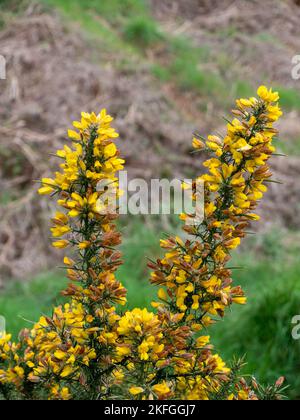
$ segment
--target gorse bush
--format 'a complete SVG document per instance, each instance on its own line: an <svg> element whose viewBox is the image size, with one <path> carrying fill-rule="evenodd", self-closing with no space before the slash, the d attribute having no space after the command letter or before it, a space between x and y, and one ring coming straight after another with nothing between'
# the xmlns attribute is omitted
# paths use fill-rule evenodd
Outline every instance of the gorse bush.
<svg viewBox="0 0 300 420"><path fill-rule="evenodd" d="M220 399L239 400L276 399L281 397L282 378L274 385L264 388L254 380L246 380L240 377L241 361L236 361L227 367L219 355L214 353L209 337L203 332L234 303L245 304L246 298L242 289L233 285L231 269L227 267L232 250L239 246L251 222L259 219L255 212L258 202L267 190L265 183L272 177L267 161L275 151L272 141L277 132L272 126L282 114L278 105L279 95L261 86L257 98L238 99L233 121L229 122L225 139L210 135L206 141L196 137L193 142L196 151L206 150L213 156L203 164L210 172L198 178L205 182L205 221L191 223L191 215L182 214L185 235L181 237L169 237L161 241L161 247L167 251L163 258L149 264L152 270L151 283L158 287L158 299L152 303L155 312L137 308L122 314L122 307L126 302L126 290L116 278L117 269L121 264L121 254L116 248L122 241L114 223L118 215L109 213L109 201L100 200L104 193L97 190L98 182L104 180L118 187L117 174L124 166L114 141L119 136L111 126L112 118L103 110L99 115L83 113L81 121L73 123L76 131L69 130L71 144L56 152L62 163L54 179L43 179L39 194L57 196L60 209L52 220L53 246L60 249L68 249L75 251L64 258L70 284L62 294L70 300L66 305L53 308L53 317L42 317L31 331L21 331L18 343L11 343L11 335L4 335L0 341L0 391L2 398L45 399L192 399L199 400ZM196 180L190 191L196 200Z"/></svg>

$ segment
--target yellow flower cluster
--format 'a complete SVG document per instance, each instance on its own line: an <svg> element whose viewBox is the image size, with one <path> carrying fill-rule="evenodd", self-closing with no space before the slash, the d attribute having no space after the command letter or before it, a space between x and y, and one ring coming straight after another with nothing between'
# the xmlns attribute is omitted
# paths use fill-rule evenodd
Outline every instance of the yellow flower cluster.
<svg viewBox="0 0 300 420"><path fill-rule="evenodd" d="M241 118L228 122L227 133L224 139L216 136L209 136L206 143L196 138L194 144L197 149L205 149L212 153L212 157L203 164L210 172L198 178L205 183L205 219L202 224L186 225L185 229L194 239L169 238L161 242L161 247L167 249L166 256L155 265L151 264L153 270L152 283L166 287L158 292L160 302L153 304L163 311L167 308L176 308L184 314L183 320L192 324L195 330L199 330L213 322L212 316L224 316L225 309L233 303L243 304L247 302L240 287L232 287L231 272L226 267L231 251L238 247L251 221L260 219L254 212L258 202L267 190L265 183L272 175L266 163L275 150L272 141L277 132L272 125L282 114L277 103L279 95L262 86L258 91L259 98L241 99L237 101L238 109L233 112ZM186 220L189 215L182 215L182 219Z"/></svg>
<svg viewBox="0 0 300 420"><path fill-rule="evenodd" d="M74 301L71 305L66 304L64 308L61 307L55 308L53 318L48 318L42 317L31 332L25 339L27 345L26 354L26 365L33 371L28 376L28 380L32 382L39 382L55 375L64 378L71 378L74 380L78 380L80 373L80 366L84 365L89 366L90 361L96 358L95 350L89 347L91 337L97 332L98 328L85 328L88 324L87 316L82 305Z"/></svg>
<svg viewBox="0 0 300 420"><path fill-rule="evenodd" d="M163 335L158 317L152 313L149 313L146 309L142 310L137 308L131 312L127 312L120 320L117 330L119 339L122 339L122 344L120 344L117 350L119 355L137 354L140 360L145 361L150 360L158 360L160 355L164 349L164 345L159 343L162 341Z"/></svg>
<svg viewBox="0 0 300 420"><path fill-rule="evenodd" d="M196 137L192 143L197 150L206 150L213 155L204 163L210 173L199 177L205 184L205 220L201 223L185 224L184 229L189 238L171 237L160 242L166 252L165 257L149 265L153 270L151 282L159 286L158 301L153 303L156 313L137 308L120 315L120 305L126 304L126 291L116 278L121 256L116 247L122 241L114 223L117 215L110 212L109 201L97 187L100 181L108 181L118 190L117 172L124 166L114 141L119 136L111 126L112 118L103 110L99 115L83 113L81 121L73 123L76 130L69 130L71 145L56 153L62 164L54 179L44 178L39 193L56 196L60 209L52 219L53 246L62 249L72 246L76 251L74 258L65 257L64 262L70 283L63 294L71 300L63 307L55 307L51 317L42 317L31 331L22 331L18 344L11 343L11 335L0 338L0 396L11 396L11 392L27 399L44 398L61 400L133 398L140 399L258 399L256 387L238 377L239 367L228 368L220 357L214 353L208 336L198 333L215 321L233 303L244 304L246 299L241 288L233 286L232 273L226 266L232 250L238 247L251 221L259 219L254 212L258 202L266 191L265 181L271 176L267 161L275 150L272 140L276 133L273 124L281 115L278 103L278 94L261 86L257 98L238 99L233 121L229 123L225 139L211 135L206 142ZM272 396L277 397L279 387L275 385ZM182 215L184 221L191 215Z"/></svg>
<svg viewBox="0 0 300 420"><path fill-rule="evenodd" d="M272 124L283 114L278 105L279 95L263 86L258 89L258 98L243 99L237 100L237 109L233 111L235 118L227 124L227 135L223 138L216 136L209 136L207 140L195 138L193 143L196 150L205 150L212 155L204 164L209 172L197 179L205 183L205 218L203 222L191 226L190 219L183 229L189 234L188 239L176 238L171 237L161 241L161 248L168 250L163 259L149 265L153 272L151 278L152 283L160 287L158 294L159 302L152 302L170 336L181 327L172 323L172 316L180 314L180 325L191 332L196 333L216 321L217 317L223 317L226 309L233 303L246 304L246 299L241 288L233 286L232 272L225 267L230 259L232 250L238 247L251 222L260 218L254 213L259 201L267 190L265 183L272 175L266 163L275 150L272 140L277 133ZM190 398L208 398L212 389L220 389L220 375L224 378L230 373L219 357L206 354L204 366L202 364L203 358L197 350L197 343L189 338L189 343L186 347L193 355L190 363L179 359L184 367L182 373L186 375L198 371L200 376L194 375L190 378L179 377L177 385L181 390L188 390L186 396ZM185 221L192 215L182 214L181 218ZM209 376L204 373L209 365ZM219 378L215 380L215 372Z"/></svg>
<svg viewBox="0 0 300 420"><path fill-rule="evenodd" d="M3 366L0 365L0 385L6 383L14 385L18 390L22 386L25 374L24 368L19 365L20 358L18 354L21 348L20 344L17 345L11 342L11 335L5 334L0 339L0 362L6 365ZM5 366L5 369L2 368Z"/></svg>
<svg viewBox="0 0 300 420"><path fill-rule="evenodd" d="M110 125L112 118L103 110L99 115L83 113L81 121L73 123L77 131L70 130L71 147L67 146L57 152L57 156L62 162L60 166L61 170L55 174L55 179L44 178L39 193L43 195L49 194L57 196L57 203L61 208L52 219L53 226L51 230L54 239L53 246L62 249L70 246L77 248L77 260L65 257L64 261L68 276L71 282L63 294L70 297L70 303L62 307L55 308L51 318L42 317L31 332L25 331L17 350L24 349L24 354L19 357L16 352L17 346L9 343L10 337L0 342L0 349L4 351L0 359L7 360L3 355L11 354L7 369L0 371L0 383L5 384L13 383L25 392L26 384L30 383L45 387L45 397L56 399L72 399L70 385L82 395L101 392L101 387L105 380L104 372L110 365L115 344L109 337L113 336L119 317L116 313L115 305L124 305L126 301L126 291L116 279L115 272L120 264L120 253L113 248L120 243L120 236L113 222L117 215L101 211L106 202L102 197L105 192L97 189L98 182L103 180L118 185L117 172L123 168L124 161L120 156L114 141L119 136ZM91 363L96 363L95 368L91 369ZM93 381L87 381L93 375Z"/></svg>

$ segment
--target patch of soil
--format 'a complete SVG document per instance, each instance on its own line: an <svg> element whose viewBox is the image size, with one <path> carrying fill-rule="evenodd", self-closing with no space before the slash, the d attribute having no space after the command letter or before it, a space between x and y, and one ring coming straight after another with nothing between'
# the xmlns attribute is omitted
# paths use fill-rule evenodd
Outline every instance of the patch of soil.
<svg viewBox="0 0 300 420"><path fill-rule="evenodd" d="M206 14L215 11L219 8L224 8L229 6L232 4L232 0L187 0L183 1L179 0L166 0L162 1L158 0L150 0L151 5L153 13L157 18L162 19L166 19L166 17L173 19L183 19L181 18L189 19L193 19L197 16Z"/></svg>
<svg viewBox="0 0 300 420"><path fill-rule="evenodd" d="M273 180L280 182L267 184L269 189L266 195L266 199L260 204L259 211L262 217L262 222L259 227L261 230L263 223L267 228L273 225L281 226L291 229L300 229L300 188L299 184L300 170L300 160L297 158L273 157L271 166L274 174Z"/></svg>
<svg viewBox="0 0 300 420"><path fill-rule="evenodd" d="M233 76L241 75L241 80L249 80L256 83L262 82L262 78L271 83L280 83L284 85L299 88L299 83L291 78L292 65L291 61L293 56L299 54L300 48L300 7L291 0L284 1L272 0L249 0L167 0L162 2L158 0L150 0L154 16L165 25L166 30L186 35L194 45L211 47L216 66L221 65L218 58L222 57L225 68L227 56L227 74ZM233 67L237 68L237 73L233 72ZM226 77L226 67L223 71Z"/></svg>

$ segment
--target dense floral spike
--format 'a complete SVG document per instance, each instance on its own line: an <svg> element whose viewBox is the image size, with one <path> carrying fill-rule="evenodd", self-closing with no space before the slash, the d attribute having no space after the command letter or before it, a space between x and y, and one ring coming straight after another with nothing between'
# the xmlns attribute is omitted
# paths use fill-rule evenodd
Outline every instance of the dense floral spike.
<svg viewBox="0 0 300 420"><path fill-rule="evenodd" d="M226 267L231 251L239 246L251 221L260 219L254 212L258 202L267 190L265 183L272 175L266 163L275 150L272 141L277 132L273 127L273 123L282 115L277 103L279 95L262 86L258 91L259 98L241 99L237 101L238 109L233 112L241 118L228 123L227 134L224 139L216 136L209 136L206 144L195 139L194 146L201 149L205 148L214 155L203 164L210 172L198 178L206 183L205 204L205 219L202 223L193 225L188 224L184 228L193 238L186 241L180 238L170 238L161 241L161 247L168 251L164 259L159 260L152 275L152 283L166 287L159 291L160 303L154 305L162 310L166 308L176 308L184 314L183 321L187 319L197 324L196 328L201 329L212 322L211 316L224 316L225 309L233 303L245 304L246 300L241 289L232 286L231 272ZM190 215L182 215L182 219L186 220Z"/></svg>
<svg viewBox="0 0 300 420"><path fill-rule="evenodd" d="M226 309L233 303L246 304L246 299L241 288L233 286L230 270L226 268L232 250L238 247L251 222L260 219L254 212L258 202L267 190L265 183L272 175L266 163L275 150L272 141L277 132L273 127L273 123L278 120L282 113L278 105L279 95L264 87L259 87L258 98L243 99L237 100L237 109L232 112L237 117L228 123L225 139L215 136L209 136L206 142L196 138L192 141L195 149L206 150L213 155L203 164L210 172L198 178L205 182L205 218L202 223L191 226L190 222L183 227L189 235L189 239L175 238L171 237L161 241L161 247L167 250L164 258L150 265L153 270L151 282L160 287L158 294L159 301L152 304L158 311L158 316L169 330L169 334L188 327L190 331L197 332L213 323L217 317L223 317ZM192 354L191 362L186 362L182 373L189 374L198 369L200 375L190 378L179 377L175 386L187 390L187 397L208 398L213 389L208 385L212 377L203 375L209 360L206 356L202 367L203 355L198 351L199 345L195 335L187 341L186 347ZM226 376L228 371L216 355L217 372ZM171 319L177 315L180 319L179 325L174 325ZM212 383L214 389L218 389L220 385L217 380ZM192 216L183 214L181 218L185 221ZM208 345L208 339L204 336L203 341ZM184 362L178 357L179 364ZM171 353L177 350L175 345Z"/></svg>
<svg viewBox="0 0 300 420"><path fill-rule="evenodd" d="M54 239L53 246L62 249L69 247L77 249L73 260L68 257L64 258L70 284L63 294L70 298L70 304L56 308L51 318L42 317L32 331L23 333L22 345L26 348L25 353L17 367L12 363L13 368L0 372L0 380L3 384L13 382L25 391L26 383L33 383L43 387L48 397L58 399L69 399L74 397L74 389L76 396L80 395L99 396L106 379L104 372L110 368L112 361L112 342L109 338L113 333L119 318L115 310L115 305L124 305L126 301L126 291L115 277L115 272L121 263L119 252L114 249L121 241L120 235L116 230L114 223L115 215L103 210L106 204L103 191L96 190L100 180L118 185L117 172L123 168L124 161L120 157L114 140L119 136L110 125L112 118L103 110L99 115L83 113L81 121L73 123L77 131L68 131L72 144L57 152L57 157L61 159L60 172L57 172L54 179L44 178L39 193L43 195L50 194L56 197L61 210L57 212L52 220L53 226L51 230ZM5 347L8 351L9 344L6 337Z"/></svg>
<svg viewBox="0 0 300 420"><path fill-rule="evenodd" d="M0 393L4 398L93 399L214 399L247 400L280 398L281 380L265 390L253 380L250 384L238 377L242 362L236 362L229 368L213 350L209 336L198 333L225 314L225 310L233 303L244 304L246 299L241 288L232 286L231 271L226 267L232 250L238 247L251 221L259 219L254 212L258 202L267 190L265 183L271 176L267 161L275 150L272 140L276 133L273 123L282 115L278 104L279 95L262 86L258 91L259 98L241 99L237 101L237 109L233 111L236 118L229 123L225 139L211 135L205 143L196 137L192 143L197 150L206 150L214 155L204 164L210 172L200 177L205 183L205 220L201 223L185 223L184 230L189 238L171 237L161 241L162 248L167 250L165 257L150 265L153 270L151 282L159 286L158 301L153 303L156 314L137 308L120 316L117 309L126 302L126 291L116 279L115 272L121 263L120 253L114 249L122 241L114 223L115 215L109 212L109 201L96 187L101 180L118 187L117 172L124 167L114 140L119 136L110 125L112 118L103 110L99 115L83 113L81 121L73 123L76 130L69 130L71 145L56 153L61 162L61 171L57 172L54 179L44 178L39 193L57 196L60 209L52 220L53 246L61 249L72 248L76 251L72 259L66 256L64 261L71 284L63 293L70 301L63 307L54 308L52 317L42 317L31 331L22 331L18 344L11 343L11 336L6 335L0 339ZM182 215L182 220L187 220L191 215Z"/></svg>

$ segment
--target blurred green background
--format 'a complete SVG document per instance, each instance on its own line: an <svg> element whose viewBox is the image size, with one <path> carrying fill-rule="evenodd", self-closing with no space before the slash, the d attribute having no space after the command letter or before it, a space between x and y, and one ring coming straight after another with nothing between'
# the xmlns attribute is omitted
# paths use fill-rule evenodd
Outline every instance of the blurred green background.
<svg viewBox="0 0 300 420"><path fill-rule="evenodd" d="M200 162L191 168L188 161L180 161L179 153L190 157L190 140L193 130L203 129L203 134L224 127L221 116L229 112L235 97L253 95L259 83L266 83L280 90L285 117L280 127L282 135L278 143L279 151L291 156L273 164L276 179L283 180L284 187L275 186L262 211L262 220L256 234L249 237L234 256L235 282L246 290L249 303L244 307L237 307L209 331L217 351L227 360L246 355L245 373L253 373L263 383L275 381L280 376L286 376L291 398L300 398L300 341L292 340L292 318L300 312L299 208L300 196L297 180L300 173L300 91L298 82L291 78L291 59L300 49L298 28L293 16L299 16L299 8L292 2L267 1L265 9L258 11L258 2L228 1L210 2L194 0L181 1L105 0L42 0L38 2L1 0L0 28L3 34L0 50L8 51L14 35L10 28L19 21L23 32L26 19L48 15L63 26L68 37L80 38L81 44L71 58L81 55L86 64L103 70L116 83L122 75L122 83L132 83L130 89L141 90L132 111L134 116L123 118L128 111L118 92L112 106L125 141L124 150L132 174L160 169L162 177L175 173L191 176L202 171ZM60 293L66 283L63 271L52 267L60 266L57 255L52 254L35 267L26 268L26 274L22 274L21 247L3 268L0 296L0 314L6 317L8 330L16 337L20 329L28 327L43 314L50 314L52 305L63 302ZM180 229L179 223L171 219L133 217L121 220L120 227L124 237L123 249L125 264L119 269L118 277L128 289L128 308L150 306L156 290L148 283L147 258L160 257L159 239L164 232L174 233ZM21 190L34 188L31 182L12 183L28 170L28 178L36 179L40 174L29 170L22 153L16 158L15 150L8 151L8 134L1 133L0 153L2 189L0 197L3 212L12 207ZM6 93L1 91L0 120L5 128L13 131L17 121L23 119L34 135L38 134L34 127L40 123L36 112L32 125L18 113L26 95L7 105ZM47 242L49 208L34 206L36 218L28 228L33 232L39 226L41 240ZM34 45L43 48L56 43L55 26L51 20L50 30L35 40L33 31L25 48ZM71 80L47 92L50 98L66 88L72 94L72 65L66 68ZM68 118L83 105L74 100L72 106L63 108ZM147 166L130 149L131 138L139 151L146 156ZM184 125L189 136L177 142L175 131ZM104 81L97 95L105 97L112 93ZM148 132L143 128L153 109L153 102L158 111L150 122ZM157 161L159 155L167 160L169 147L174 153L165 166ZM140 81L145 79L152 96L147 103L148 91L141 89ZM55 130L49 117L49 125L44 121L40 132ZM33 259L47 253L47 249L37 246ZM283 31L279 16L290 21L289 29ZM2 224L0 238L5 249L6 225ZM127 123L134 125L134 134L126 139ZM60 113L56 123L63 129L68 128ZM31 99L41 104L45 97L44 92ZM165 126L157 128L155 122L158 118ZM66 45L66 61L72 48ZM47 152L53 151L53 142L49 142ZM160 108L161 97L157 92L163 95L164 109ZM132 122L136 112L142 115ZM20 51L25 46L20 41ZM55 134L60 142L61 134ZM46 158L43 174L48 163ZM10 162L7 169L4 162Z"/></svg>

